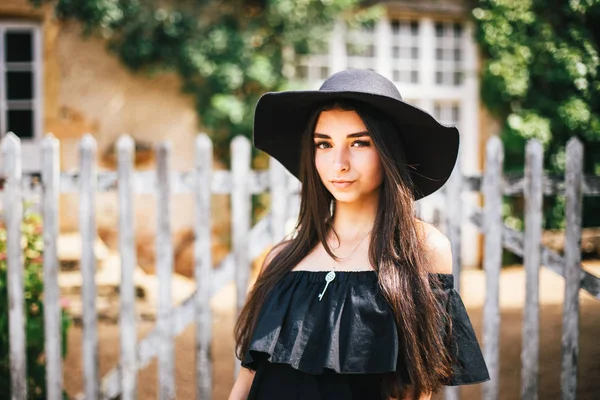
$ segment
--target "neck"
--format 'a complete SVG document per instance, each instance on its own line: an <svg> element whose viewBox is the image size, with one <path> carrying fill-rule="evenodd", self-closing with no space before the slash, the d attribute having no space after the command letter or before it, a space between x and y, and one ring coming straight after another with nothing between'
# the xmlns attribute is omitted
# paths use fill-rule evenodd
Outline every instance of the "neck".
<svg viewBox="0 0 600 400"><path fill-rule="evenodd" d="M364 235L373 228L376 216L378 204L378 197L375 195L373 199L349 203L336 201L335 212L332 224L333 228L343 242L345 238L355 238L360 235Z"/></svg>

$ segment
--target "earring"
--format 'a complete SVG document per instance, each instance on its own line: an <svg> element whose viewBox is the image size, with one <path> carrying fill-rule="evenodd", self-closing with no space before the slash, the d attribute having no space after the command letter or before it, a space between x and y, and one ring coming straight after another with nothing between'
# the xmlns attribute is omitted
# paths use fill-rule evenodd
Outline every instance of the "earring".
<svg viewBox="0 0 600 400"><path fill-rule="evenodd" d="M335 201L333 198L330 203L330 216L333 217L335 208Z"/></svg>

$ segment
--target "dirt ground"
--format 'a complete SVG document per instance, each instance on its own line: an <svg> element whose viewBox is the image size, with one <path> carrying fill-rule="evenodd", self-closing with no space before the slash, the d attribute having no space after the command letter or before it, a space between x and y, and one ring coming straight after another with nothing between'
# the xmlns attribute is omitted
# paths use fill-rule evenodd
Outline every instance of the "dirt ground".
<svg viewBox="0 0 600 400"><path fill-rule="evenodd" d="M522 268L507 268L502 271L501 284L501 335L500 400L515 400L519 398L521 365L520 356L522 337L522 305L524 297L524 280ZM543 268L540 279L541 329L539 399L560 399L560 389L562 306L564 287L563 279ZM586 293L580 293L580 333L578 369L578 400L600 399L600 309L600 302ZM234 297L234 286L228 286L218 293L212 303L214 316L213 330L214 385L213 400L226 400L233 381L234 359L233 355ZM190 326L177 338L175 347L177 399L195 399L194 380L194 327ZM461 281L461 295L479 338L481 339L482 316L485 276L481 271L464 271ZM81 354L81 328L77 326L70 330L67 356L64 368L65 388L71 397L80 392L83 384ZM114 366L119 356L119 325L99 323L100 368L102 375ZM157 370L155 361L138 374L139 399L156 399ZM476 400L481 398L481 385L461 386L462 399ZM139 336L143 337L152 327L151 322L140 322L138 326ZM600 262L584 264L596 276L600 275ZM436 395L434 399L443 399L443 395Z"/></svg>

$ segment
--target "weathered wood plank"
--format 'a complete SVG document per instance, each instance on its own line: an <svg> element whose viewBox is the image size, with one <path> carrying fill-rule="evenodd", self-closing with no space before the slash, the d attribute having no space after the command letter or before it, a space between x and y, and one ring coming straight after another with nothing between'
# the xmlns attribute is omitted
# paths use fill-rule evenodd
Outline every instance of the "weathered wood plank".
<svg viewBox="0 0 600 400"><path fill-rule="evenodd" d="M539 364L539 275L541 256L540 250L542 227L542 199L543 149L541 143L536 140L532 140L527 143L526 150L525 181L525 209L524 264L526 279L525 304L523 317L522 344L521 360L522 364L521 377L521 399L526 400L538 400Z"/></svg>
<svg viewBox="0 0 600 400"><path fill-rule="evenodd" d="M82 249L80 265L83 283L82 282L83 356L84 380L86 399L91 400L100 398L99 383L98 353L97 315L96 304L96 285L95 281L96 267L96 259L93 245L97 235L96 224L96 194L97 178L96 165L97 143L91 134L85 134L79 144L80 165L81 177L79 191L80 195L79 210L79 228L81 233Z"/></svg>
<svg viewBox="0 0 600 400"><path fill-rule="evenodd" d="M212 337L212 315L210 306L211 292L211 286L213 278L211 235L211 187L213 168L213 147L210 138L205 134L201 134L197 137L196 144L195 217L194 224L195 235L194 254L195 266L194 271L197 288L195 299L196 345L196 380L197 384L196 397L200 400L212 400L213 365L210 348Z"/></svg>
<svg viewBox="0 0 600 400"><path fill-rule="evenodd" d="M269 183L271 199L270 198L271 222L271 228L274 244L278 243L283 239L285 235L287 215L287 176L285 168L276 159L271 157L269 161Z"/></svg>
<svg viewBox="0 0 600 400"><path fill-rule="evenodd" d="M512 174L503 176L502 183L502 195L509 196L521 195L524 193L525 179L523 175ZM557 195L561 196L565 194L565 184L564 177L544 175L542 179L542 191L545 196ZM600 176L594 175L586 175L583 179L583 193L585 196L594 197L600 196ZM480 192L482 177L478 175L470 175L464 177L464 185L463 190L469 191Z"/></svg>
<svg viewBox="0 0 600 400"><path fill-rule="evenodd" d="M519 256L523 256L524 252L524 234L504 225L502 228L502 238L504 248ZM554 251L545 247L541 247L541 255L542 265L558 275L564 277L564 258ZM580 280L581 288L600 301L600 278L593 275L582 268L580 263ZM483 214L479 207L472 205L467 205L470 209L469 218L472 223L481 229L483 225Z"/></svg>
<svg viewBox="0 0 600 400"><path fill-rule="evenodd" d="M265 248L271 245L270 220L270 215L268 214L250 230L248 254L249 259L254 259L263 253ZM172 309L172 318L173 334L178 336L191 323L195 320L195 292L177 307ZM139 370L145 368L158 353L159 333L158 327L155 326L137 345L138 363ZM211 287L211 297L226 284L235 279L235 266L233 254L229 253L215 270ZM112 368L104 377L102 381L102 390L106 399L113 399L120 395L121 389L119 372L120 364ZM84 399L83 394L78 394L75 398L79 400Z"/></svg>
<svg viewBox="0 0 600 400"><path fill-rule="evenodd" d="M566 147L567 158L565 178L566 186L566 205L565 212L566 216L565 263L564 273L565 279L565 296L563 312L562 349L561 394L563 400L572 400L576 399L578 358L579 352L579 303L581 247L582 181L583 159L583 145L575 138L571 138Z"/></svg>
<svg viewBox="0 0 600 400"><path fill-rule="evenodd" d="M231 230L232 234L232 245L235 262L236 302L236 314L238 316L245 302L250 270L250 260L248 257L248 233L250 229L251 203L251 195L248 186L248 178L250 170L250 164L251 146L249 140L242 136L238 136L231 142L231 157L232 183L233 181L231 200L232 213L231 216L232 226ZM234 358L234 374L237 375L239 371L239 362Z"/></svg>
<svg viewBox="0 0 600 400"><path fill-rule="evenodd" d="M446 186L446 209L445 213L446 221L446 233L451 243L452 257L453 266L452 267L455 284L455 290L460 291L460 276L462 263L461 256L461 242L462 234L461 230L462 216L462 202L461 198L462 190L462 175L460 169L460 155L454 170Z"/></svg>
<svg viewBox="0 0 600 400"><path fill-rule="evenodd" d="M6 228L7 274L9 313L9 352L11 387L11 396L13 400L23 400L27 399L26 369L24 291L23 274L24 266L21 245L22 231L21 227L23 214L22 191L21 146L19 138L10 131L2 140L1 149L3 164L3 171L6 178L4 194L3 214Z"/></svg>
<svg viewBox="0 0 600 400"><path fill-rule="evenodd" d="M135 218L133 190L134 186L133 176L134 142L130 136L124 135L117 140L118 168L119 234L119 245L121 260L121 279L119 292L120 300L119 322L120 326L120 355L122 396L123 400L137 400L137 367L136 344L137 338L136 323L135 300L134 273L137 262L135 236Z"/></svg>
<svg viewBox="0 0 600 400"><path fill-rule="evenodd" d="M172 301L171 286L173 270L173 251L170 220L171 210L170 202L171 192L170 155L171 145L167 142L158 143L156 148L157 168L157 224L156 247L157 276L159 283L159 294L157 314L157 325L159 334L158 375L159 400L170 400L175 398L174 361L174 353L172 317Z"/></svg>
<svg viewBox="0 0 600 400"><path fill-rule="evenodd" d="M485 254L484 263L484 268L486 275L486 292L483 315L483 351L490 375L491 380L482 384L483 400L494 400L499 398L499 340L500 322L499 289L500 273L502 258L502 228L503 224L501 211L502 201L501 181L504 152L501 140L497 137L492 137L488 142L486 148L486 165L483 183L483 192L485 200L484 211Z"/></svg>
<svg viewBox="0 0 600 400"><path fill-rule="evenodd" d="M48 135L41 141L42 176L43 184L42 205L44 249L43 254L44 284L44 323L47 400L61 400L63 383L62 370L62 360L60 291L58 283L58 275L59 267L57 247L57 239L59 235L59 178L60 174L59 159L59 142L53 135Z"/></svg>
<svg viewBox="0 0 600 400"><path fill-rule="evenodd" d="M454 278L454 284L455 290L460 291L460 281L462 260L461 259L461 242L462 204L461 197L462 189L461 156L459 155L453 172L449 180L445 186L446 190L446 202L445 217L446 233L450 241L452 254L452 271ZM445 400L460 400L460 388L457 386L447 386L444 392L445 396Z"/></svg>
<svg viewBox="0 0 600 400"><path fill-rule="evenodd" d="M172 173L173 184L172 193L191 193L194 189L194 174L190 171ZM135 194L154 194L156 177L155 171L139 171L134 174L137 183ZM213 175L212 189L214 194L230 194L232 184L230 171L220 170L214 170ZM249 176L248 185L252 194L260 194L267 190L269 183L268 171L262 170L252 170ZM524 191L524 175L509 175L503 177L502 183L503 187L502 193L506 196L522 195ZM542 187L544 195L565 195L564 177L544 175ZM113 192L117 190L117 173L109 171L105 171L98 174L98 192ZM583 195L587 197L600 197L600 177L595 175L585 175L583 179ZM61 186L61 193L78 193L78 172L62 172L60 180ZM39 173L27 172L22 178L24 194L41 191L41 182ZM479 192L481 189L482 175L465 175L463 179L463 192ZM5 178L0 177L0 182Z"/></svg>
<svg viewBox="0 0 600 400"><path fill-rule="evenodd" d="M172 194L187 193L193 193L194 189L194 175L193 171L187 171L183 172L171 172ZM138 171L133 174L136 182L134 194L155 194L156 186L156 171ZM213 194L231 194L232 180L231 172L226 170L214 170L211 184L211 189ZM269 174L268 170L249 171L247 184L251 194L259 194L264 192L268 189L269 181ZM105 171L98 175L98 192L112 192L117 191L117 172ZM78 172L61 172L61 193L78 193L79 182L80 178ZM36 175L32 175L29 180L23 182L29 191L34 191L40 188L39 179L34 179Z"/></svg>
<svg viewBox="0 0 600 400"><path fill-rule="evenodd" d="M288 211L286 215L286 224L290 225L289 229L286 225L286 234L292 231L291 227L294 227L297 223L300 210L301 198L301 184L299 180L286 170L287 179L288 185Z"/></svg>

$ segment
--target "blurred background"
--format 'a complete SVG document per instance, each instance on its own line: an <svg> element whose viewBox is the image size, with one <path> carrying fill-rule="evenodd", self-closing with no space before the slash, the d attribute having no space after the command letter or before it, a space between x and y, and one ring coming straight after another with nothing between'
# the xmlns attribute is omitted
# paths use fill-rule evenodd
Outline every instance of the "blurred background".
<svg viewBox="0 0 600 400"><path fill-rule="evenodd" d="M63 172L75 172L79 169L78 142L88 132L97 140L99 173L117 169L116 140L125 133L134 138L136 171L156 169L155 144L169 140L173 151L172 169L181 172L193 170L197 133L206 132L214 145L214 169L231 169L230 141L237 136L251 137L254 106L260 95L268 91L316 88L332 73L348 68L373 69L396 83L405 101L425 110L444 123L458 126L461 133L459 172L466 176L481 176L486 164L485 147L489 137L500 137L504 146L504 172L507 177L524 175L526 141L537 139L544 148L544 172L549 176L565 176L567 141L575 136L582 142L584 175L600 177L600 0L429 0L371 1L349 0L1 0L0 5L0 133L13 132L21 139L23 171L34 176L40 172L40 140L50 131L60 142L60 167ZM59 280L64 305L65 393L71 397L82 390L80 276L81 241L78 225L78 193L64 193L60 195ZM100 357L101 374L110 371L118 360L118 300L119 270L117 193L98 192L96 214L98 233L96 242ZM501 283L502 330L501 399L519 398L521 329L524 282L521 257L505 250ZM153 193L135 195L136 274L138 329L141 338L152 328L156 310L156 206ZM564 279L542 269L541 281L542 345L540 399L559 398L561 312ZM179 193L172 195L171 227L173 232L175 304L193 294L193 194ZM215 365L214 398L225 399L233 381L233 324L235 320L235 291L229 283L213 297L214 327L213 357ZM479 334L485 283L482 269L484 240L477 227L466 220L461 225L463 241L460 251L463 296ZM600 333L599 299L582 292L579 398L599 398L600 347L593 338ZM600 196L584 196L582 208L582 265L597 276L600 270ZM214 194L211 215L213 265L219 265L231 251L231 206L228 194ZM564 253L565 195L546 195L543 204L543 243L560 254ZM194 397L194 330L191 326L177 340L176 380L178 398ZM521 233L525 227L523 195L503 197L502 214L505 225ZM420 217L444 227L445 191L419 201ZM26 265L40 265L40 221L34 205L26 222L33 251L26 258ZM140 398L156 397L156 362L139 372ZM7 350L6 276L0 272L0 349ZM44 399L43 348L31 362L41 368L29 367L36 381L30 393ZM269 211L269 193L252 196L252 223L260 221ZM466 216L470 205L483 205L482 194L472 191L462 194L459 207ZM9 387L7 351L0 353L0 389ZM252 169L268 169L267 155L252 150ZM462 388L464 398L480 398L480 387ZM29 321L41 316L28 305ZM35 343L35 333L28 332L29 343Z"/></svg>

